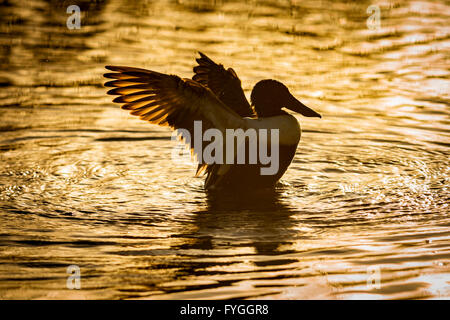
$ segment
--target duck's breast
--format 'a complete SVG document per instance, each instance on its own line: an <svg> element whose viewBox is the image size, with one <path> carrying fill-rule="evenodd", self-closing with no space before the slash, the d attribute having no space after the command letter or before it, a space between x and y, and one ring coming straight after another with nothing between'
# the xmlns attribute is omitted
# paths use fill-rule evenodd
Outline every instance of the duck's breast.
<svg viewBox="0 0 450 320"><path fill-rule="evenodd" d="M299 123L295 117L289 114L271 117L253 119L249 118L245 118L245 122L248 128L261 129L269 129L267 130L275 129L279 130L279 145L289 146L296 145L299 143L301 135L301 129ZM270 132L267 133L270 135Z"/></svg>
<svg viewBox="0 0 450 320"><path fill-rule="evenodd" d="M235 188L256 187L264 187L273 186L283 175L287 169L295 155L298 143L300 139L301 133L300 125L294 116L286 114L279 116L256 119L245 118L246 127L242 129L248 129L252 128L256 130L263 129L268 129L267 136L271 136L270 130L279 129L278 158L278 163L276 166L277 170L272 174L265 175L261 173L261 167L268 167L259 163L249 165L247 161L243 164L223 165L218 165L217 171L208 176L206 183L206 187L231 187ZM245 148L247 156L249 151L247 143Z"/></svg>

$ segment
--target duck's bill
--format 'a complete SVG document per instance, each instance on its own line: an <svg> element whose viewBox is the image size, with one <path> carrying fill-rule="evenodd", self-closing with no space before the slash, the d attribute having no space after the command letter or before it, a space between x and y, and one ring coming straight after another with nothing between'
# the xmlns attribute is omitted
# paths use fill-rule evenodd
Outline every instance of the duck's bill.
<svg viewBox="0 0 450 320"><path fill-rule="evenodd" d="M317 117L321 118L321 115L316 112L310 108L306 106L298 100L295 97L291 96L287 105L286 104L286 108L301 114L306 117Z"/></svg>

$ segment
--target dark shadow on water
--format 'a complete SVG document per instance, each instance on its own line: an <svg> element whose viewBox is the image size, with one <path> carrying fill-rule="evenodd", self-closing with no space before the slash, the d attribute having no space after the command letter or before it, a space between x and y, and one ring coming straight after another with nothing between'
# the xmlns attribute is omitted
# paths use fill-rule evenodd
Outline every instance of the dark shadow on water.
<svg viewBox="0 0 450 320"><path fill-rule="evenodd" d="M224 191L222 190L206 191L207 211L211 213L225 211L227 212L232 211L247 211L264 212L271 211L269 212L289 211L289 207L284 203L282 194L284 190L273 188L265 188L267 189L245 190L238 190Z"/></svg>
<svg viewBox="0 0 450 320"><path fill-rule="evenodd" d="M186 224L183 231L174 236L180 240L172 249L182 255L187 254L182 264L177 265L177 272L173 275L174 279L208 273L212 275L223 271L205 271L228 266L228 272L241 272L239 268L234 266L244 259L251 263L257 268L274 267L278 269L289 268L288 265L296 261L286 255L294 251L285 247L297 241L299 236L295 226L298 222L292 216L297 212L287 204L283 194L283 188L274 190L256 190L252 192L208 192L204 210L196 212L192 220ZM206 285L200 289L209 289L231 285L234 281L239 281L239 276L235 279L230 279ZM174 289L168 288L167 292L197 290L198 286L187 286ZM197 260L195 256L215 258L202 261Z"/></svg>
<svg viewBox="0 0 450 320"><path fill-rule="evenodd" d="M279 247L292 242L295 233L293 229L296 221L291 218L295 211L287 203L283 195L284 189L277 188L273 189L263 189L244 192L240 191L227 193L217 192L207 193L207 211L198 214L197 219L199 228L210 228L215 225L219 228L231 230L236 230L236 240L243 239L250 241L255 250L257 255L278 255L287 252L280 252Z"/></svg>
<svg viewBox="0 0 450 320"><path fill-rule="evenodd" d="M264 189L250 192L207 192L206 209L196 212L192 222L192 226L186 229L190 233L177 235L183 237L190 239L182 248L208 250L226 247L226 248L247 246L254 247L256 255L278 255L287 253L279 250L281 245L292 243L297 233L294 229L296 221L291 217L296 211L287 204L283 198L283 189Z"/></svg>

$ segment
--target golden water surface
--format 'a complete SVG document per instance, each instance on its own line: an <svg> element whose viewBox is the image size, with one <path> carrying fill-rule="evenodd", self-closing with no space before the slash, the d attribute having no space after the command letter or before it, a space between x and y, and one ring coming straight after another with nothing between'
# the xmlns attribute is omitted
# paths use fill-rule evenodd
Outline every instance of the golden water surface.
<svg viewBox="0 0 450 320"><path fill-rule="evenodd" d="M217 299L240 298L285 299L349 299L450 298L450 160L450 4L445 1L254 1L170 0L152 1L76 1L81 10L81 28L71 30L66 27L68 1L11 0L0 5L0 299L115 299L138 298L163 299ZM323 115L321 119L299 117L303 132L295 159L274 192L258 192L231 197L207 195L202 189L203 179L194 177L195 165L171 162L173 146L169 130L141 122L112 103L103 86L104 65L127 65L191 77L198 49L237 72L248 97L255 82L268 77L283 81L300 100ZM81 290L67 289L67 266L78 265L81 272ZM366 11L374 3L380 8L380 28L373 25L377 18ZM379 287L372 276L380 275Z"/></svg>

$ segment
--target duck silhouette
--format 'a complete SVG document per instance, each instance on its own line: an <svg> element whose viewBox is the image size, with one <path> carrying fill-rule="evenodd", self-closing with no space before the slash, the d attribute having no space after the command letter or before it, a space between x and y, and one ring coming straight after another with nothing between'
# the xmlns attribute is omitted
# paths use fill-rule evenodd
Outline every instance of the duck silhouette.
<svg viewBox="0 0 450 320"><path fill-rule="evenodd" d="M122 103L121 108L145 121L162 126L168 126L179 131L192 154L203 160L201 156L207 147L207 141L197 139L199 134L203 135L207 130L212 129L224 136L231 130L245 134L240 147L244 147L244 158L236 161L238 147L223 148L224 154L218 155L221 161L199 161L196 176L206 174L205 189L210 190L226 189L233 190L273 187L286 171L295 155L301 135L300 125L294 116L282 109L287 108L308 117L322 117L318 113L306 106L293 96L285 85L278 81L270 79L261 80L254 87L251 93L251 105L247 100L236 72L231 68L226 69L199 51L200 57L196 59L198 65L194 67L194 76L190 79L139 68L120 66L105 66L113 73L105 73L104 77L112 80L105 83L105 87L115 87L107 92L111 95L119 95L112 102ZM256 137L257 145L277 152L277 163L273 172L268 173L261 170L267 166L267 161L251 161L250 152L251 137ZM257 136L245 135L250 129L255 131ZM267 132L277 130L277 136L268 136ZM200 131L194 126L201 122ZM222 145L231 143L221 140ZM233 161L223 161L229 158ZM213 153L217 156L217 149ZM265 131L265 136L260 132Z"/></svg>

